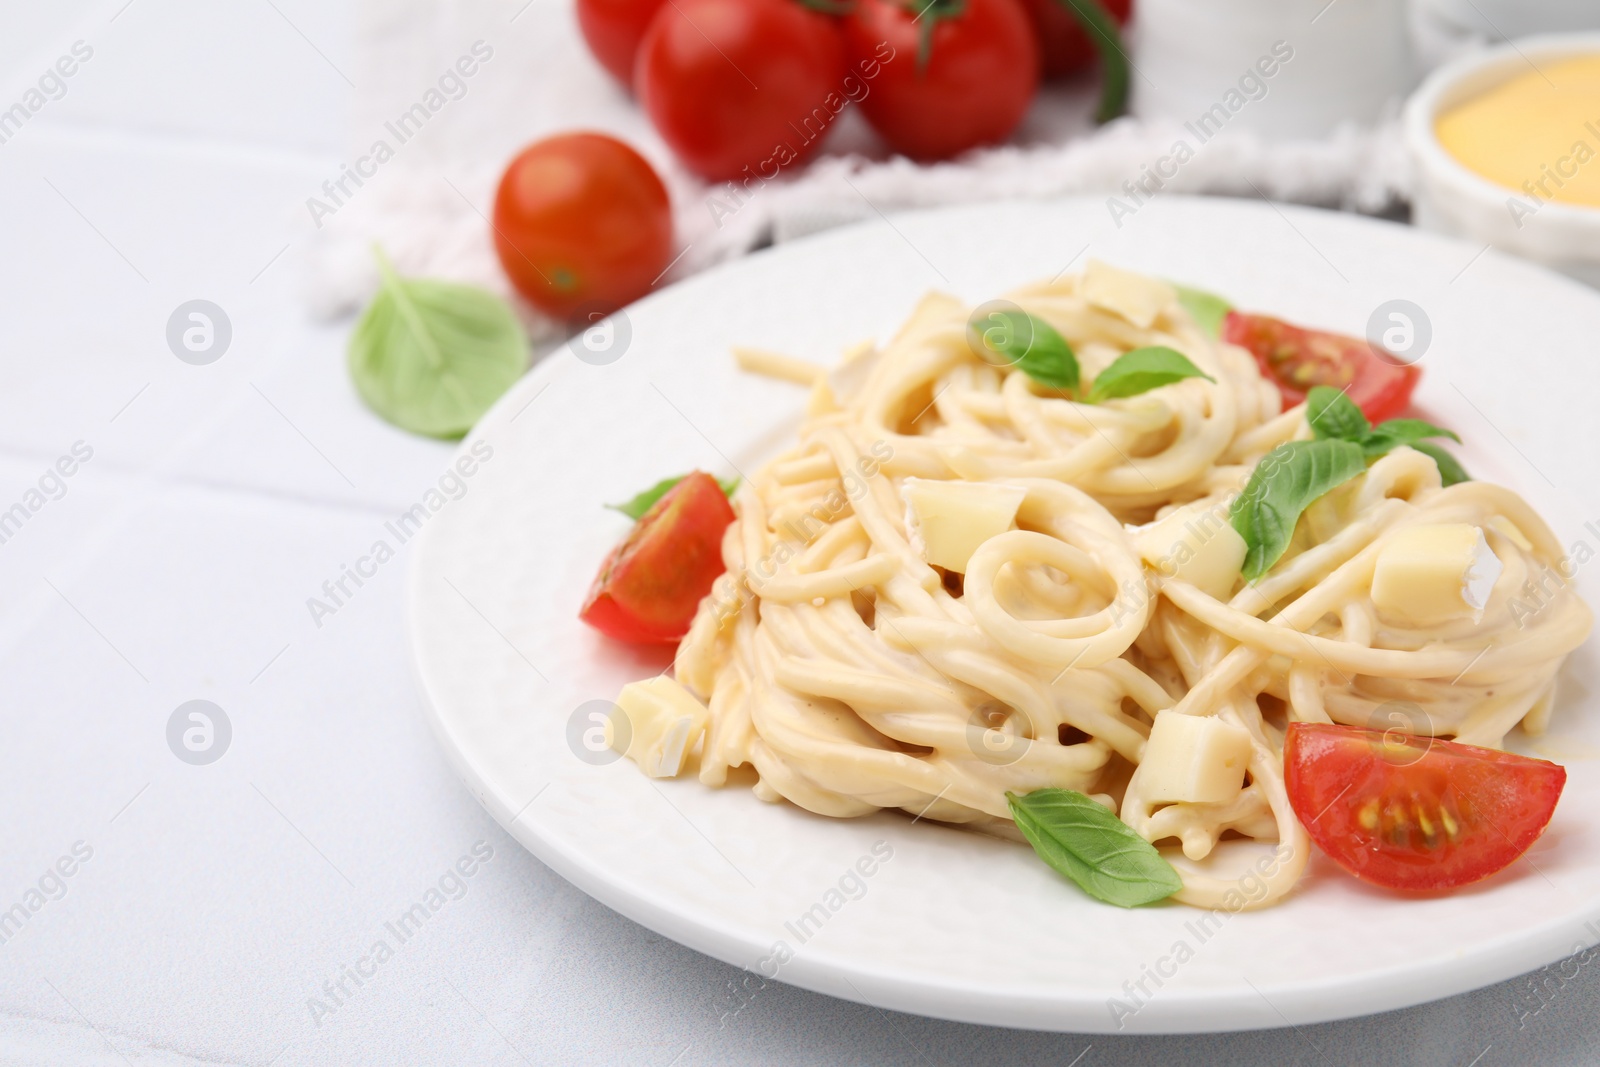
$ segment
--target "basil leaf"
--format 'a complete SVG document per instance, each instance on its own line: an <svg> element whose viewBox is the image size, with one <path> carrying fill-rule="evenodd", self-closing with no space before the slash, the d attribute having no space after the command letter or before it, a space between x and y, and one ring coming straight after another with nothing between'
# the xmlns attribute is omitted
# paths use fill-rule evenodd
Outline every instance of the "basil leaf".
<svg viewBox="0 0 1600 1067"><path fill-rule="evenodd" d="M1008 791L1006 797L1016 825L1043 861L1095 898L1124 908L1162 900L1183 887L1177 873L1155 848L1109 810L1080 792L1048 787L1020 796Z"/></svg>
<svg viewBox="0 0 1600 1067"><path fill-rule="evenodd" d="M1148 346L1123 353L1100 373L1093 382L1088 397L1089 403L1099 403L1104 400L1134 396L1187 378L1200 377L1215 382L1177 350L1164 346Z"/></svg>
<svg viewBox="0 0 1600 1067"><path fill-rule="evenodd" d="M1417 442L1429 437L1446 437L1460 443L1460 438L1454 432L1419 419L1392 419L1380 424L1360 442L1369 458L1382 455L1401 445L1410 445L1414 447Z"/></svg>
<svg viewBox="0 0 1600 1067"><path fill-rule="evenodd" d="M1045 321L1023 310L991 310L986 319L987 324L978 334L979 343L987 350L1009 362L1043 385L1067 391L1075 391L1079 383L1080 369L1074 353L1065 338Z"/></svg>
<svg viewBox="0 0 1600 1067"><path fill-rule="evenodd" d="M628 501L620 504L606 504L605 507L621 512L637 522L656 503L670 490L680 482L687 475L681 475L664 479L636 495ZM738 476L728 479L717 479L726 496L732 497L740 482Z"/></svg>
<svg viewBox="0 0 1600 1067"><path fill-rule="evenodd" d="M1460 437L1450 430L1419 419L1400 418L1388 420L1372 428L1357 405L1341 392L1326 386L1315 386L1307 394L1307 422L1317 438L1345 440L1360 444L1367 459L1379 457L1402 445L1408 445L1434 458L1446 486L1470 479L1457 461L1437 446L1422 447L1420 442L1430 437L1445 437L1460 443Z"/></svg>
<svg viewBox="0 0 1600 1067"><path fill-rule="evenodd" d="M1401 445L1410 445L1427 437L1447 437L1460 444L1460 437L1450 430L1419 419L1401 418L1388 420L1373 428L1357 405L1342 392L1327 386L1315 386L1307 395L1307 421L1316 438L1348 440L1362 445L1369 458L1381 455Z"/></svg>
<svg viewBox="0 0 1600 1067"><path fill-rule="evenodd" d="M1214 338L1220 337L1224 320L1233 307L1225 300L1214 294L1174 283L1180 305L1190 314L1205 333Z"/></svg>
<svg viewBox="0 0 1600 1067"><path fill-rule="evenodd" d="M684 475L664 479L625 502L620 504L606 504L605 507L620 512L637 521L672 488L680 482Z"/></svg>
<svg viewBox="0 0 1600 1067"><path fill-rule="evenodd" d="M1329 386L1314 386L1308 393L1306 416L1308 424L1316 438L1345 440L1362 443L1371 431L1371 425L1358 406L1342 391Z"/></svg>
<svg viewBox="0 0 1600 1067"><path fill-rule="evenodd" d="M1439 445L1428 441L1411 441L1410 447L1434 459L1440 471L1442 484L1445 487L1472 480L1468 473L1456 458Z"/></svg>
<svg viewBox="0 0 1600 1067"><path fill-rule="evenodd" d="M432 280L401 279L380 249L376 253L382 281L380 290L358 323L347 345L348 370L359 394L376 413L393 424L416 433L445 438L460 437L527 370L528 346L522 327L506 303L486 290Z"/></svg>
<svg viewBox="0 0 1600 1067"><path fill-rule="evenodd" d="M1268 571L1286 551L1303 510L1321 496L1366 470L1365 455L1360 445L1346 440L1325 439L1309 441L1293 441L1277 446L1258 463L1243 491L1230 507L1230 522L1247 543L1247 553L1241 570L1246 579L1252 582Z"/></svg>

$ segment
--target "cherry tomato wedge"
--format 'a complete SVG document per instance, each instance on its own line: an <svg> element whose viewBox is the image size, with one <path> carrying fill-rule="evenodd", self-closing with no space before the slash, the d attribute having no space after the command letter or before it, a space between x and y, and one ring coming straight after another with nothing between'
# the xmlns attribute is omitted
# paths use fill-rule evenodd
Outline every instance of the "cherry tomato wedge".
<svg viewBox="0 0 1600 1067"><path fill-rule="evenodd" d="M735 516L723 489L711 475L696 471L684 477L641 517L628 536L607 558L590 589L579 618L612 638L637 643L673 643L685 636L699 604L725 568L721 552L722 535Z"/></svg>
<svg viewBox="0 0 1600 1067"><path fill-rule="evenodd" d="M511 162L500 181L495 200L492 226L497 256L513 285L530 303L563 320L605 314L645 294L670 260L673 236L670 204L665 187L648 162L626 144L604 134L581 132L554 136L530 145Z"/></svg>
<svg viewBox="0 0 1600 1067"><path fill-rule="evenodd" d="M1286 786L1292 807L1316 844L1338 864L1363 881L1392 889L1416 891L1448 890L1480 880L1512 864L1540 836L1551 818L1567 778L1564 768L1549 762L1490 749L1406 734L1327 724L1293 723L1289 728L1284 753Z"/></svg>
<svg viewBox="0 0 1600 1067"><path fill-rule="evenodd" d="M841 23L853 68L865 70L873 57L882 58L885 44L893 50L859 105L873 128L896 150L915 159L941 159L1006 138L1021 121L1035 94L1039 79L1039 44L1021 0L859 0L854 12Z"/></svg>
<svg viewBox="0 0 1600 1067"><path fill-rule="evenodd" d="M1096 57L1096 49L1076 17L1066 8L1061 0L1023 0L1035 29L1041 51L1043 76L1047 79L1057 78L1087 68ZM1118 25L1127 26L1134 0L1100 0L1101 5Z"/></svg>
<svg viewBox="0 0 1600 1067"><path fill-rule="evenodd" d="M608 72L624 86L631 87L634 65L638 47L654 17L666 0L576 0L576 14L581 31L593 55Z"/></svg>
<svg viewBox="0 0 1600 1067"><path fill-rule="evenodd" d="M1373 424L1402 414L1421 375L1420 367L1404 364L1386 353L1381 355L1366 339L1302 328L1268 316L1230 311L1224 321L1221 339L1248 349L1255 357L1264 376L1276 383L1287 409L1302 402L1312 386L1325 385L1344 390Z"/></svg>

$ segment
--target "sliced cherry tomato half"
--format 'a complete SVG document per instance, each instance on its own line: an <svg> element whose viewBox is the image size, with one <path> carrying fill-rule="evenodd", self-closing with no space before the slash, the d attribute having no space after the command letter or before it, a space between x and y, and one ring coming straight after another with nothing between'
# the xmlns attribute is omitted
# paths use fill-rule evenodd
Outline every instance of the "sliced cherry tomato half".
<svg viewBox="0 0 1600 1067"><path fill-rule="evenodd" d="M1268 316L1230 311L1223 323L1222 339L1252 352L1264 376L1276 384L1283 398L1285 410L1303 402L1312 386L1325 385L1344 390L1374 424L1402 414L1421 375L1420 368L1400 362L1397 357L1381 354L1368 340L1324 331L1309 330Z"/></svg>
<svg viewBox="0 0 1600 1067"><path fill-rule="evenodd" d="M1522 855L1543 832L1554 811L1567 777L1564 768L1546 761L1455 742L1340 725L1293 723L1289 728L1284 753L1286 786L1291 805L1316 844L1338 864L1363 881L1392 889L1422 891L1450 889L1475 882L1504 869Z"/></svg>
<svg viewBox="0 0 1600 1067"><path fill-rule="evenodd" d="M721 549L722 535L735 517L724 490L713 477L698 470L684 477L641 517L628 536L607 558L590 589L579 618L612 638L637 643L673 643L685 636L701 600L709 593L716 578L725 570Z"/></svg>

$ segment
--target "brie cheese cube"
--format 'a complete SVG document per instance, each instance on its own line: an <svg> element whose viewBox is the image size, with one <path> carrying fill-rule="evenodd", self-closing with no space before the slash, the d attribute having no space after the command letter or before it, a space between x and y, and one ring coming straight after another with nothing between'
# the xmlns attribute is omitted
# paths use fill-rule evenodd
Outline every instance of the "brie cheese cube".
<svg viewBox="0 0 1600 1067"><path fill-rule="evenodd" d="M1148 329L1162 312L1176 302L1176 290L1167 282L1111 266L1092 259L1083 273L1079 292L1091 304L1119 316L1141 329Z"/></svg>
<svg viewBox="0 0 1600 1067"><path fill-rule="evenodd" d="M708 709L691 693L675 680L664 675L626 685L617 698L617 704L626 716L629 733L625 753L650 777L673 777L680 773L685 761L706 730L709 719ZM613 744L622 739L616 737L614 727Z"/></svg>
<svg viewBox="0 0 1600 1067"><path fill-rule="evenodd" d="M902 486L913 545L927 562L964 575L971 556L983 542L1012 528L1016 514L1027 493L1026 487L991 483L907 478Z"/></svg>
<svg viewBox="0 0 1600 1067"><path fill-rule="evenodd" d="M1415 526L1393 533L1379 551L1370 592L1375 606L1390 621L1426 625L1467 618L1478 621L1504 565L1489 547L1480 528L1468 523Z"/></svg>
<svg viewBox="0 0 1600 1067"><path fill-rule="evenodd" d="M1163 518L1139 528L1133 534L1134 543L1142 558L1164 577L1175 578L1193 585L1216 600L1229 600L1248 550L1245 542L1230 523L1226 504L1196 504L1180 508Z"/></svg>
<svg viewBox="0 0 1600 1067"><path fill-rule="evenodd" d="M1247 730L1214 717L1194 716L1167 711L1158 713L1137 772L1141 793L1150 802L1222 803L1231 800L1241 791L1251 752L1251 738Z"/></svg>

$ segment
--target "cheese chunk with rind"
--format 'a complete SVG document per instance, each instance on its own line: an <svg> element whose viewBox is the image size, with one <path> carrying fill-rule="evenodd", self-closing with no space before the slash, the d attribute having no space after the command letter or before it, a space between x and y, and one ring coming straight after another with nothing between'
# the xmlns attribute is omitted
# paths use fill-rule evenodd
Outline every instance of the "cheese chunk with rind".
<svg viewBox="0 0 1600 1067"><path fill-rule="evenodd" d="M1420 625L1432 625L1459 619L1479 620L1495 582L1504 566L1488 545L1480 527L1464 523L1417 525L1394 532L1381 547L1375 565L1371 589L1373 603L1381 615L1390 621Z"/></svg>
<svg viewBox="0 0 1600 1067"><path fill-rule="evenodd" d="M1168 711L1158 713L1137 772L1141 795L1150 802L1221 803L1231 800L1241 791L1251 752L1251 736L1245 729L1214 717L1187 715Z"/></svg>
<svg viewBox="0 0 1600 1067"><path fill-rule="evenodd" d="M673 777L680 773L686 759L707 729L709 710L691 693L672 678L663 675L651 679L630 683L623 688L617 698L617 703L627 718L630 732L625 755L636 762L645 773L652 777Z"/></svg>
<svg viewBox="0 0 1600 1067"><path fill-rule="evenodd" d="M983 542L1012 528L1016 514L1027 494L1025 487L995 483L907 478L902 486L913 544L928 563L964 574L972 555Z"/></svg>

